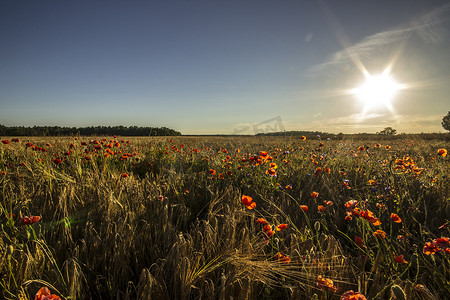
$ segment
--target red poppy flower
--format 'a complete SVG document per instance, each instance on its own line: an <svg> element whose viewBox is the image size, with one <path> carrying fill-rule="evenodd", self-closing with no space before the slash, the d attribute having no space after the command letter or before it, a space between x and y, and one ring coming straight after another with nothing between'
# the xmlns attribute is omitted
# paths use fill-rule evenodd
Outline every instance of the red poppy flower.
<svg viewBox="0 0 450 300"><path fill-rule="evenodd" d="M304 205L300 205L300 208L306 213L308 210L308 206Z"/></svg>
<svg viewBox="0 0 450 300"><path fill-rule="evenodd" d="M20 226L21 225L29 225L37 222L42 218L39 216L33 216L27 217L28 216L24 217L19 221Z"/></svg>
<svg viewBox="0 0 450 300"><path fill-rule="evenodd" d="M353 215L357 217L360 217L362 212L358 207L356 207L352 210L350 210L352 216Z"/></svg>
<svg viewBox="0 0 450 300"><path fill-rule="evenodd" d="M377 226L382 224L380 220L374 216L374 215L370 210L366 210L361 212L361 217L362 217L367 220L374 225Z"/></svg>
<svg viewBox="0 0 450 300"><path fill-rule="evenodd" d="M353 290L350 290L341 295L341 296L340 300L367 300L365 296L362 294L358 292L354 292Z"/></svg>
<svg viewBox="0 0 450 300"><path fill-rule="evenodd" d="M363 248L367 248L366 247L363 243L363 239L360 237L359 236L355 235L354 240L357 245Z"/></svg>
<svg viewBox="0 0 450 300"><path fill-rule="evenodd" d="M426 242L425 246L423 248L423 253L427 255L434 254L437 252L439 252L439 249L435 243L430 242Z"/></svg>
<svg viewBox="0 0 450 300"><path fill-rule="evenodd" d="M285 263L290 263L291 259L287 256L283 255L283 254L279 252L275 255L274 259L275 261L279 261Z"/></svg>
<svg viewBox="0 0 450 300"><path fill-rule="evenodd" d="M386 237L386 233L382 230L377 230L372 234L376 237L380 239L384 239Z"/></svg>
<svg viewBox="0 0 450 300"><path fill-rule="evenodd" d="M10 144L9 140L3 140L2 143L8 145Z"/></svg>
<svg viewBox="0 0 450 300"><path fill-rule="evenodd" d="M250 210L255 208L256 207L256 203L251 201L253 201L253 200L250 196L242 195L242 202L249 210L250 208Z"/></svg>
<svg viewBox="0 0 450 300"><path fill-rule="evenodd" d="M434 244L435 242L439 247L439 248L443 249L446 248L450 248L450 243L449 238L445 237L440 237L442 238L438 238L434 240Z"/></svg>
<svg viewBox="0 0 450 300"><path fill-rule="evenodd" d="M61 164L62 163L61 159L57 159L59 158L55 159L52 161L56 164Z"/></svg>
<svg viewBox="0 0 450 300"><path fill-rule="evenodd" d="M317 167L314 172L314 174L318 176L319 175L321 174L322 170L322 168L318 167Z"/></svg>
<svg viewBox="0 0 450 300"><path fill-rule="evenodd" d="M264 218L260 218L256 220L256 222L263 225L267 225L268 223Z"/></svg>
<svg viewBox="0 0 450 300"><path fill-rule="evenodd" d="M127 178L129 175L127 173L123 173L122 176L122 178Z"/></svg>
<svg viewBox="0 0 450 300"><path fill-rule="evenodd" d="M56 296L58 295L51 294L49 289L46 287L42 287L36 294L34 300L60 300L60 297Z"/></svg>
<svg viewBox="0 0 450 300"><path fill-rule="evenodd" d="M355 208L358 202L357 200L350 200L348 201L344 204L347 209L351 209Z"/></svg>
<svg viewBox="0 0 450 300"><path fill-rule="evenodd" d="M326 207L325 206L319 205L318 208L319 211L323 213L324 211L325 213Z"/></svg>
<svg viewBox="0 0 450 300"><path fill-rule="evenodd" d="M378 226L382 224L380 220L378 218L374 218L372 219L368 219L369 222L376 226Z"/></svg>
<svg viewBox="0 0 450 300"><path fill-rule="evenodd" d="M272 230L268 231L264 231L264 233L268 236L266 237L271 238L273 235L274 234Z"/></svg>
<svg viewBox="0 0 450 300"><path fill-rule="evenodd" d="M280 224L276 226L276 230L279 231L283 230L287 228L287 224Z"/></svg>
<svg viewBox="0 0 450 300"><path fill-rule="evenodd" d="M266 174L268 174L272 176L276 175L276 170L272 168L269 168L266 172Z"/></svg>
<svg viewBox="0 0 450 300"><path fill-rule="evenodd" d="M250 196L242 195L242 203L245 205L250 205L250 204L253 200Z"/></svg>
<svg viewBox="0 0 450 300"><path fill-rule="evenodd" d="M263 228L264 231L272 231L272 226L268 224L266 224Z"/></svg>
<svg viewBox="0 0 450 300"><path fill-rule="evenodd" d="M445 157L447 154L447 150L445 149L439 149L438 151L438 155L442 157Z"/></svg>
<svg viewBox="0 0 450 300"><path fill-rule="evenodd" d="M263 227L263 231L267 236L269 238L273 236L273 233L272 226L268 224L267 224Z"/></svg>
<svg viewBox="0 0 450 300"><path fill-rule="evenodd" d="M404 259L404 255L395 256L395 253L394 255L395 261L398 263L409 263Z"/></svg>
<svg viewBox="0 0 450 300"><path fill-rule="evenodd" d="M292 190L292 185L288 185L284 188L286 188L286 190Z"/></svg>
<svg viewBox="0 0 450 300"><path fill-rule="evenodd" d="M318 197L319 193L317 192L312 192L311 195L312 198L314 199Z"/></svg>
<svg viewBox="0 0 450 300"><path fill-rule="evenodd" d="M401 219L397 214L391 213L390 219L395 222L397 223L401 223L402 221Z"/></svg>
<svg viewBox="0 0 450 300"><path fill-rule="evenodd" d="M261 151L260 153L260 157L264 158L268 156L268 152L266 151Z"/></svg>
<svg viewBox="0 0 450 300"><path fill-rule="evenodd" d="M319 288L324 290L327 289L330 291L335 292L339 291L339 288L335 286L334 285L333 281L331 279L325 278L320 275L319 275L316 281L316 284Z"/></svg>
<svg viewBox="0 0 450 300"><path fill-rule="evenodd" d="M250 203L252 204L246 206L249 210L254 209L256 207L256 203L254 202Z"/></svg>

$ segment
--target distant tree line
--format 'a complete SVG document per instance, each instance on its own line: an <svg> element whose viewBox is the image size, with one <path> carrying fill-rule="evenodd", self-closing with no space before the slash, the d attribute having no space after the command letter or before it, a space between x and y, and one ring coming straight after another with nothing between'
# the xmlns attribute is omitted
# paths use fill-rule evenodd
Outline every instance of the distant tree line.
<svg viewBox="0 0 450 300"><path fill-rule="evenodd" d="M110 135L131 136L180 136L181 133L172 129L164 127L156 128L158 127L144 127L132 126L128 127L124 126L109 126L73 127L45 126L34 126L32 127L16 126L7 127L9 126L0 125L0 135L3 136L73 136L77 135L84 136L106 136Z"/></svg>
<svg viewBox="0 0 450 300"><path fill-rule="evenodd" d="M358 140L381 140L412 139L417 138L426 140L441 139L439 140L450 141L450 135L446 133L421 133L411 134L403 133L397 134L396 130L390 127L386 127L386 128L379 132L375 133L362 133L348 134L340 133L336 134L324 132L312 131L290 131L278 132L260 133L256 136L278 136L299 137L304 136L308 139L313 140L322 140L330 138L330 139L335 140L349 139Z"/></svg>
<svg viewBox="0 0 450 300"><path fill-rule="evenodd" d="M304 136L307 138L305 139L318 140L331 139L338 140L342 139L345 135L342 133L336 134L324 132L314 131L284 131L282 132L275 132L259 133L255 135L258 136L277 136L298 137Z"/></svg>

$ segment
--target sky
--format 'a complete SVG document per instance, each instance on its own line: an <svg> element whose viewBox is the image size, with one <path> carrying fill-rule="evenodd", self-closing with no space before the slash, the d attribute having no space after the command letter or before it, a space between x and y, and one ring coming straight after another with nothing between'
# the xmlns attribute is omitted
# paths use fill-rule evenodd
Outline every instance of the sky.
<svg viewBox="0 0 450 300"><path fill-rule="evenodd" d="M112 0L66 1L46 0L32 1L0 0L0 124L8 126L133 126L168 127L186 134L252 134L260 132L302 130L338 133L377 132L389 126L406 133L444 132L440 122L450 109L450 3L446 0L328 0L191 0L147 1L141 0L119 1ZM368 103L355 92L369 77L384 73L395 81L399 89L388 102Z"/></svg>

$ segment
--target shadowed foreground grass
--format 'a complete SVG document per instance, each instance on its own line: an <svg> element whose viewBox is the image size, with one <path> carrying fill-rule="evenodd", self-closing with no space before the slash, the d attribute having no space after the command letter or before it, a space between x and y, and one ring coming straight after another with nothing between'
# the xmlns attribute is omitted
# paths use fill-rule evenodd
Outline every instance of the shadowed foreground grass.
<svg viewBox="0 0 450 300"><path fill-rule="evenodd" d="M7 138L0 146L0 227L0 299L33 299L38 290L45 286L62 299L261 299L338 299L348 290L359 292L369 299L389 299L393 294L400 299L444 299L450 292L450 250L448 220L450 213L448 181L449 160L437 150L449 147L440 141L404 140L389 141L304 141L300 139L271 137L209 138L177 137L172 138L61 138L29 138L19 141Z"/></svg>

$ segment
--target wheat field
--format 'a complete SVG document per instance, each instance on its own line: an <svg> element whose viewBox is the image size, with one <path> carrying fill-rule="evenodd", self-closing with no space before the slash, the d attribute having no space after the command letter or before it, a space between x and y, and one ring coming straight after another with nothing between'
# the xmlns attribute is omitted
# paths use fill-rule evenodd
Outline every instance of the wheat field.
<svg viewBox="0 0 450 300"><path fill-rule="evenodd" d="M329 140L263 136L259 137L162 137L155 138L93 137L3 137L0 146L0 299L33 299L43 286L60 299L443 299L450 294L450 248L449 235L450 215L448 143L438 140L407 139L387 140Z"/></svg>

